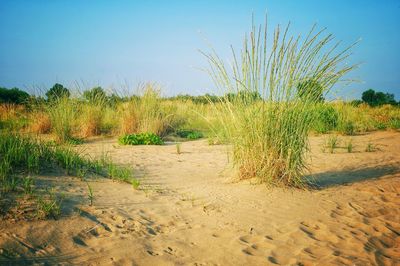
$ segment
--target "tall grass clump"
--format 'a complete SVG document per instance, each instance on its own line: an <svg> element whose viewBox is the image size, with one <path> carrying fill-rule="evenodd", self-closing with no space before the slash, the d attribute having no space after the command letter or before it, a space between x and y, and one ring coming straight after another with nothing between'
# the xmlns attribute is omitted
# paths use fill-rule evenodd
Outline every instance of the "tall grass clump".
<svg viewBox="0 0 400 266"><path fill-rule="evenodd" d="M73 130L76 118L77 118L77 105L75 101L66 97L62 97L53 100L47 104L46 108L50 118L52 128L52 132L55 136L58 142L63 143L70 141L73 137Z"/></svg>
<svg viewBox="0 0 400 266"><path fill-rule="evenodd" d="M153 133L159 136L165 136L171 129L174 122L174 111L172 107L167 105L163 105L161 95L160 96L161 91L159 86L153 83L147 83L141 88L142 92L140 97L132 97L129 101L124 103L120 106L119 115L121 120L120 125L120 134L145 133Z"/></svg>
<svg viewBox="0 0 400 266"><path fill-rule="evenodd" d="M150 132L160 136L164 134L167 131L169 119L168 120L169 114L163 112L161 104L160 89L153 84L146 84L143 95L140 99L140 119L138 127L139 132Z"/></svg>
<svg viewBox="0 0 400 266"><path fill-rule="evenodd" d="M83 137L88 137L100 135L105 127L104 126L104 121L105 113L108 108L107 103L107 99L105 95L99 94L95 94L87 100L81 104L81 113L79 117L79 123L80 135Z"/></svg>
<svg viewBox="0 0 400 266"><path fill-rule="evenodd" d="M48 114L42 111L38 111L36 112L32 112L30 115L30 124L29 131L33 133L40 134L45 134L50 132L51 130L51 120Z"/></svg>
<svg viewBox="0 0 400 266"><path fill-rule="evenodd" d="M314 26L305 37L289 35L289 25L283 30L278 26L274 31L271 39L265 22L264 26L257 27L253 24L250 34L244 38L243 47L239 54L232 48L233 60L229 68L213 49L210 53L203 53L207 58L210 66L208 72L216 85L225 95L221 102L212 104L214 109L214 113L220 121L219 128L213 128L214 132L232 144L233 150L233 161L238 171L240 178L258 178L262 181L272 184L301 187L305 185L307 180L303 178L306 168L306 153L308 149L308 134L316 116L313 110L315 105L327 91L355 66L345 66L344 62L350 54L351 46L343 50L338 50L339 44L333 42L333 35L325 34L324 30L316 31Z"/></svg>
<svg viewBox="0 0 400 266"><path fill-rule="evenodd" d="M1 103L0 106L0 130L14 131L17 132L23 130L27 123L26 112L27 111L24 105L11 104L7 103Z"/></svg>

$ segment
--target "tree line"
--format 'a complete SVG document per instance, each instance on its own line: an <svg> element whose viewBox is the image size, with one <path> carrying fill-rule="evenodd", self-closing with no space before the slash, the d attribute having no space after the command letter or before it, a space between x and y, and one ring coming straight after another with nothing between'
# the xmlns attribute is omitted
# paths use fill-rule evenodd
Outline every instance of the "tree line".
<svg viewBox="0 0 400 266"><path fill-rule="evenodd" d="M6 88L0 87L0 103L4 103L23 104L32 99L39 101L52 101L64 97L70 97L71 95L70 90L62 85L63 84L56 83L45 93L45 97L31 95L25 91L15 88L8 89ZM171 97L163 98L169 100L174 100L191 101L197 104L206 104L212 102L217 102L226 100L231 101L239 100L251 102L261 100L262 98L258 92L239 91L238 93L228 93L223 96L219 96L208 94L195 96L187 94L181 94ZM91 89L84 91L82 95L83 100L91 102L100 102L112 105L122 102L132 100L130 99L139 97L135 95L131 96L120 96L114 93L108 96L106 92L102 87L95 87ZM395 105L400 105L400 101L396 102L394 94L387 93L376 91L372 89L368 89L362 93L361 100L355 100L351 102L356 105L363 103L365 103L371 106L378 106L386 104ZM322 96L322 91L319 85L309 81L298 85L298 94L300 98L307 98L317 102L322 102L326 99Z"/></svg>

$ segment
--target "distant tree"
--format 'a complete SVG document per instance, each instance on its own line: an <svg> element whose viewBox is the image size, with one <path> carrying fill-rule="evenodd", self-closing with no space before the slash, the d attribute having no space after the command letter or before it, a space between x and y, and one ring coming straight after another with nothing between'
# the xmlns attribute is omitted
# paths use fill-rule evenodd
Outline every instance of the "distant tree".
<svg viewBox="0 0 400 266"><path fill-rule="evenodd" d="M124 101L123 98L114 93L112 94L108 97L107 98L108 100L107 101L110 106L114 107L119 103L123 102Z"/></svg>
<svg viewBox="0 0 400 266"><path fill-rule="evenodd" d="M10 103L19 104L26 103L30 96L28 93L17 88L8 89L6 88L0 88L0 103Z"/></svg>
<svg viewBox="0 0 400 266"><path fill-rule="evenodd" d="M203 101L202 103L207 103L211 102L214 103L219 102L221 101L221 97L215 95L211 95L207 93L203 96L199 96L197 97L201 97L202 101ZM205 102L204 101L205 99Z"/></svg>
<svg viewBox="0 0 400 266"><path fill-rule="evenodd" d="M299 97L304 100L315 102L324 102L325 99L324 99L323 95L324 89L322 85L318 82L312 79L309 79L298 83L297 88L297 92Z"/></svg>
<svg viewBox="0 0 400 266"><path fill-rule="evenodd" d="M243 90L241 91L236 92L238 93L229 93L225 94L225 99L226 99L231 102L238 101L243 102L241 103L249 104L262 99L262 98L259 92L255 91L251 91Z"/></svg>
<svg viewBox="0 0 400 266"><path fill-rule="evenodd" d="M371 106L377 106L385 104L390 104L395 105L397 104L394 97L394 94L380 92L376 92L372 89L368 89L362 93L362 101L370 105Z"/></svg>
<svg viewBox="0 0 400 266"><path fill-rule="evenodd" d="M385 94L385 98L386 104L390 104L395 105L398 103L395 100L395 96L394 94L386 93Z"/></svg>
<svg viewBox="0 0 400 266"><path fill-rule="evenodd" d="M221 100L221 97L213 95L206 93L208 94L202 95L194 96L186 94L179 94L175 96L166 98L166 99L171 100L190 101L191 101L196 104L207 104L211 102L217 102Z"/></svg>
<svg viewBox="0 0 400 266"><path fill-rule="evenodd" d="M369 89L365 91L362 94L362 98L361 98L363 102L368 103L370 105L374 105L376 101L375 98L375 91L373 89Z"/></svg>
<svg viewBox="0 0 400 266"><path fill-rule="evenodd" d="M45 94L49 101L57 100L57 99L65 97L69 98L70 96L70 91L62 85L58 83L56 83L53 87L48 90Z"/></svg>
<svg viewBox="0 0 400 266"><path fill-rule="evenodd" d="M107 101L107 97L105 91L100 87L95 87L90 90L84 91L83 95L85 99L89 101L89 102L98 103L104 103Z"/></svg>

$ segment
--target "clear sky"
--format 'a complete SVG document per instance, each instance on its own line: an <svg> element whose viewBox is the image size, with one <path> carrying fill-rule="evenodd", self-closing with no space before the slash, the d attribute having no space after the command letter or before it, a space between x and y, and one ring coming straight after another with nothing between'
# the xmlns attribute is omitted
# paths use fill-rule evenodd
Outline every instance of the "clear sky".
<svg viewBox="0 0 400 266"><path fill-rule="evenodd" d="M396 98L400 99L400 1L393 0L311 1L248 1L187 0L177 1L168 0L118 1L92 1L56 0L38 1L0 0L0 87L17 87L28 90L35 88L45 89L58 82L70 87L77 82L87 87L99 85L116 89L127 86L134 86L139 82L156 81L164 85L164 94L171 95L179 93L199 94L213 91L213 85L207 74L197 69L206 66L206 61L197 49L207 49L206 38L224 58L229 59L229 45L240 47L241 39L251 24L251 14L254 13L257 22L261 23L267 10L270 25L292 23L294 33L306 33L314 23L326 28L345 44L350 44L361 38L362 40L355 49L351 62L364 64L350 76L363 81L343 89L338 95L347 98L358 98L363 90L370 88L396 94Z"/></svg>

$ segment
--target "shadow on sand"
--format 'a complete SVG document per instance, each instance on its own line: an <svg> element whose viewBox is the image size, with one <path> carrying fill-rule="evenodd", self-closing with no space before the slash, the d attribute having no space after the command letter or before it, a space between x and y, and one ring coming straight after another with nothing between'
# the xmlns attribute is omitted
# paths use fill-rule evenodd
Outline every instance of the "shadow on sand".
<svg viewBox="0 0 400 266"><path fill-rule="evenodd" d="M361 169L354 168L346 169L339 171L332 171L311 175L307 177L315 188L321 189L333 186L348 184L367 180L372 179L376 179L391 174L400 173L400 166L394 165L384 165L384 166L361 168Z"/></svg>

